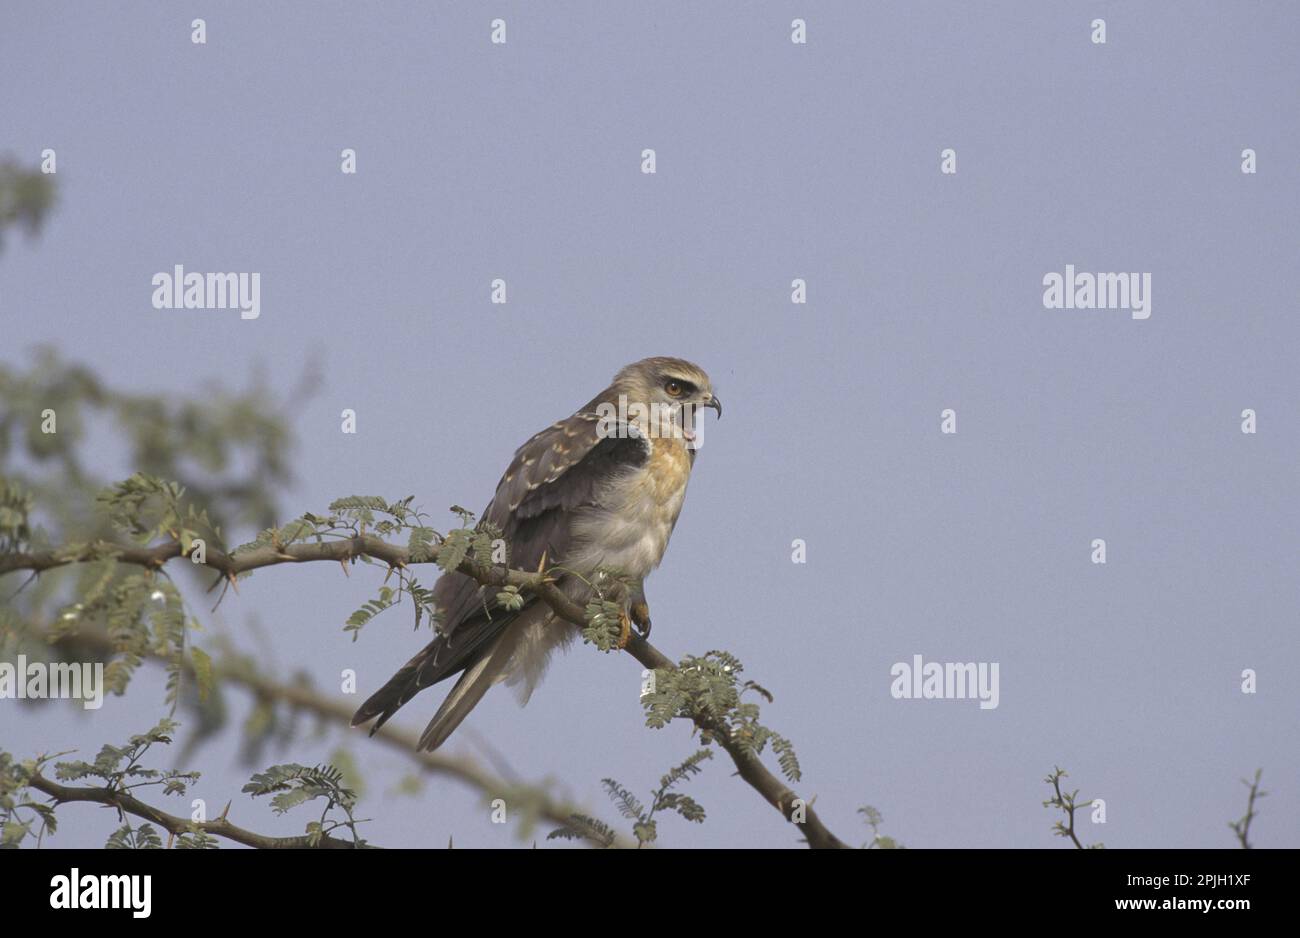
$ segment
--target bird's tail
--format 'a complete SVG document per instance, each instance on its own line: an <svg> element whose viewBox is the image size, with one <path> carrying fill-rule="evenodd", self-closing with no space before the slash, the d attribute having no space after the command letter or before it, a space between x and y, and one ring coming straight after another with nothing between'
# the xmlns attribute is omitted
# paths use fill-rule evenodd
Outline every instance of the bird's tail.
<svg viewBox="0 0 1300 938"><path fill-rule="evenodd" d="M515 650L517 627L512 625L499 637L488 652L463 673L420 737L418 749L432 751L440 747L478 703L491 686L505 679Z"/></svg>
<svg viewBox="0 0 1300 938"><path fill-rule="evenodd" d="M506 640L512 630L508 630L492 644L490 649L464 671L420 737L418 749L433 751L445 741L481 699L488 688L506 677L506 669L512 655L512 643ZM361 725L378 716L370 732L372 736L401 707L420 691L448 675L448 670L429 667L437 650L436 640L414 657L382 687L359 707L351 721L353 726Z"/></svg>
<svg viewBox="0 0 1300 938"><path fill-rule="evenodd" d="M360 706L351 719L351 726L359 726L378 716L378 721L369 729L372 736L391 718L393 714L423 689L442 677L432 666L439 647L436 639L423 649L394 674L386 683Z"/></svg>

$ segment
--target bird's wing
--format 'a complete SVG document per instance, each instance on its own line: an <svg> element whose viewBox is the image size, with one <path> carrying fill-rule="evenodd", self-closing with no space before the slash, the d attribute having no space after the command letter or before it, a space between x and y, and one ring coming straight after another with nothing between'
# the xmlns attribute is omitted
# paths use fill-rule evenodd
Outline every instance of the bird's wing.
<svg viewBox="0 0 1300 938"><path fill-rule="evenodd" d="M572 511L593 504L600 484L614 474L644 463L649 454L645 441L625 434L602 433L601 417L583 410L534 435L518 449L482 519L500 529L509 551L509 565L515 569L536 570L545 558L548 564L562 562L571 544ZM353 719L354 726L380 715L372 733L419 691L475 664L521 611L507 612L495 602L496 589L483 588L472 578L452 570L435 583L432 599L440 614L439 635L360 708ZM537 600L525 596L525 609Z"/></svg>
<svg viewBox="0 0 1300 938"><path fill-rule="evenodd" d="M592 412L579 412L534 435L518 449L482 519L500 530L507 546L510 567L535 571L544 560L549 564L563 562L571 545L571 512L593 504L598 486L613 474L643 463L648 453L644 440L601 432L600 418ZM505 626L500 613L489 616L496 590L481 588L475 580L458 572L445 573L434 586L433 601L442 615L442 633L446 638L445 651L436 656L439 664L451 658L458 660L482 643L487 634L495 634Z"/></svg>

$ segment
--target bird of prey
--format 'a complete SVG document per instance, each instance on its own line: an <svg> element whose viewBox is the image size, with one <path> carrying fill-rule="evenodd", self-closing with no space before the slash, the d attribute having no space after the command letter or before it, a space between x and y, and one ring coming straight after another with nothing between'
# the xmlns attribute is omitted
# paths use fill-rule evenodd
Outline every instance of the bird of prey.
<svg viewBox="0 0 1300 938"><path fill-rule="evenodd" d="M706 373L693 363L670 357L651 357L623 367L606 389L573 414L531 437L516 452L479 523L500 529L513 569L552 571L558 588L581 605L601 582L624 583L621 647L630 639L630 622L647 635L651 624L642 581L661 561L680 512L700 440L696 412L703 407L723 410ZM570 642L575 630L569 622L555 621L548 605L524 591L524 605L513 612L496 602L496 588L486 588L465 574L453 570L440 577L432 592L438 620L436 637L358 709L351 722L356 727L377 717L372 734L421 690L459 673L460 677L419 739L419 749L432 751L442 745L492 685L506 680L525 703L540 679L553 650Z"/></svg>

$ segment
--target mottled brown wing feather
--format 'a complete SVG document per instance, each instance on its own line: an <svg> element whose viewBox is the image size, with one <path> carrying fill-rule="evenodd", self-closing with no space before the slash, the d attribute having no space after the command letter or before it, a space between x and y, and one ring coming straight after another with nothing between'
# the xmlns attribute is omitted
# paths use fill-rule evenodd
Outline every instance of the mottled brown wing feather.
<svg viewBox="0 0 1300 938"><path fill-rule="evenodd" d="M579 412L532 436L516 452L482 518L500 529L509 549L509 565L517 569L536 570L545 555L548 565L562 562L570 546L572 511L593 503L599 484L611 474L642 463L648 457L644 440L600 433L600 419L592 412ZM458 571L441 576L433 589L433 600L440 614L440 634L359 709L352 720L354 726L380 716L371 733L421 690L471 666L516 615L497 608L494 593ZM537 600L526 596L525 607Z"/></svg>

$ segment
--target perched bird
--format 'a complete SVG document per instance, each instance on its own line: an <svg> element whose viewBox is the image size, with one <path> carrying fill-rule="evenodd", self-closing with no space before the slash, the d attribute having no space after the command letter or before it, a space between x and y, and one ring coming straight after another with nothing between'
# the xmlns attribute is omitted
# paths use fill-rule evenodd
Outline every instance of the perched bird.
<svg viewBox="0 0 1300 938"><path fill-rule="evenodd" d="M625 582L620 648L630 639L630 622L647 635L651 624L642 581L661 561L680 512L700 440L695 411L704 407L723 410L706 373L693 363L670 357L651 357L624 367L606 389L575 413L531 437L516 452L480 522L501 530L513 569L552 571L557 587L576 602L585 603L600 582ZM436 637L358 709L351 722L359 726L377 717L372 734L418 692L455 674L461 675L420 738L419 749L432 751L443 744L492 685L507 680L525 703L539 681L554 648L569 643L576 631L569 622L557 621L544 601L525 593L523 607L511 612L496 602L497 588L484 588L470 576L454 571L443 574L432 591L439 619Z"/></svg>

